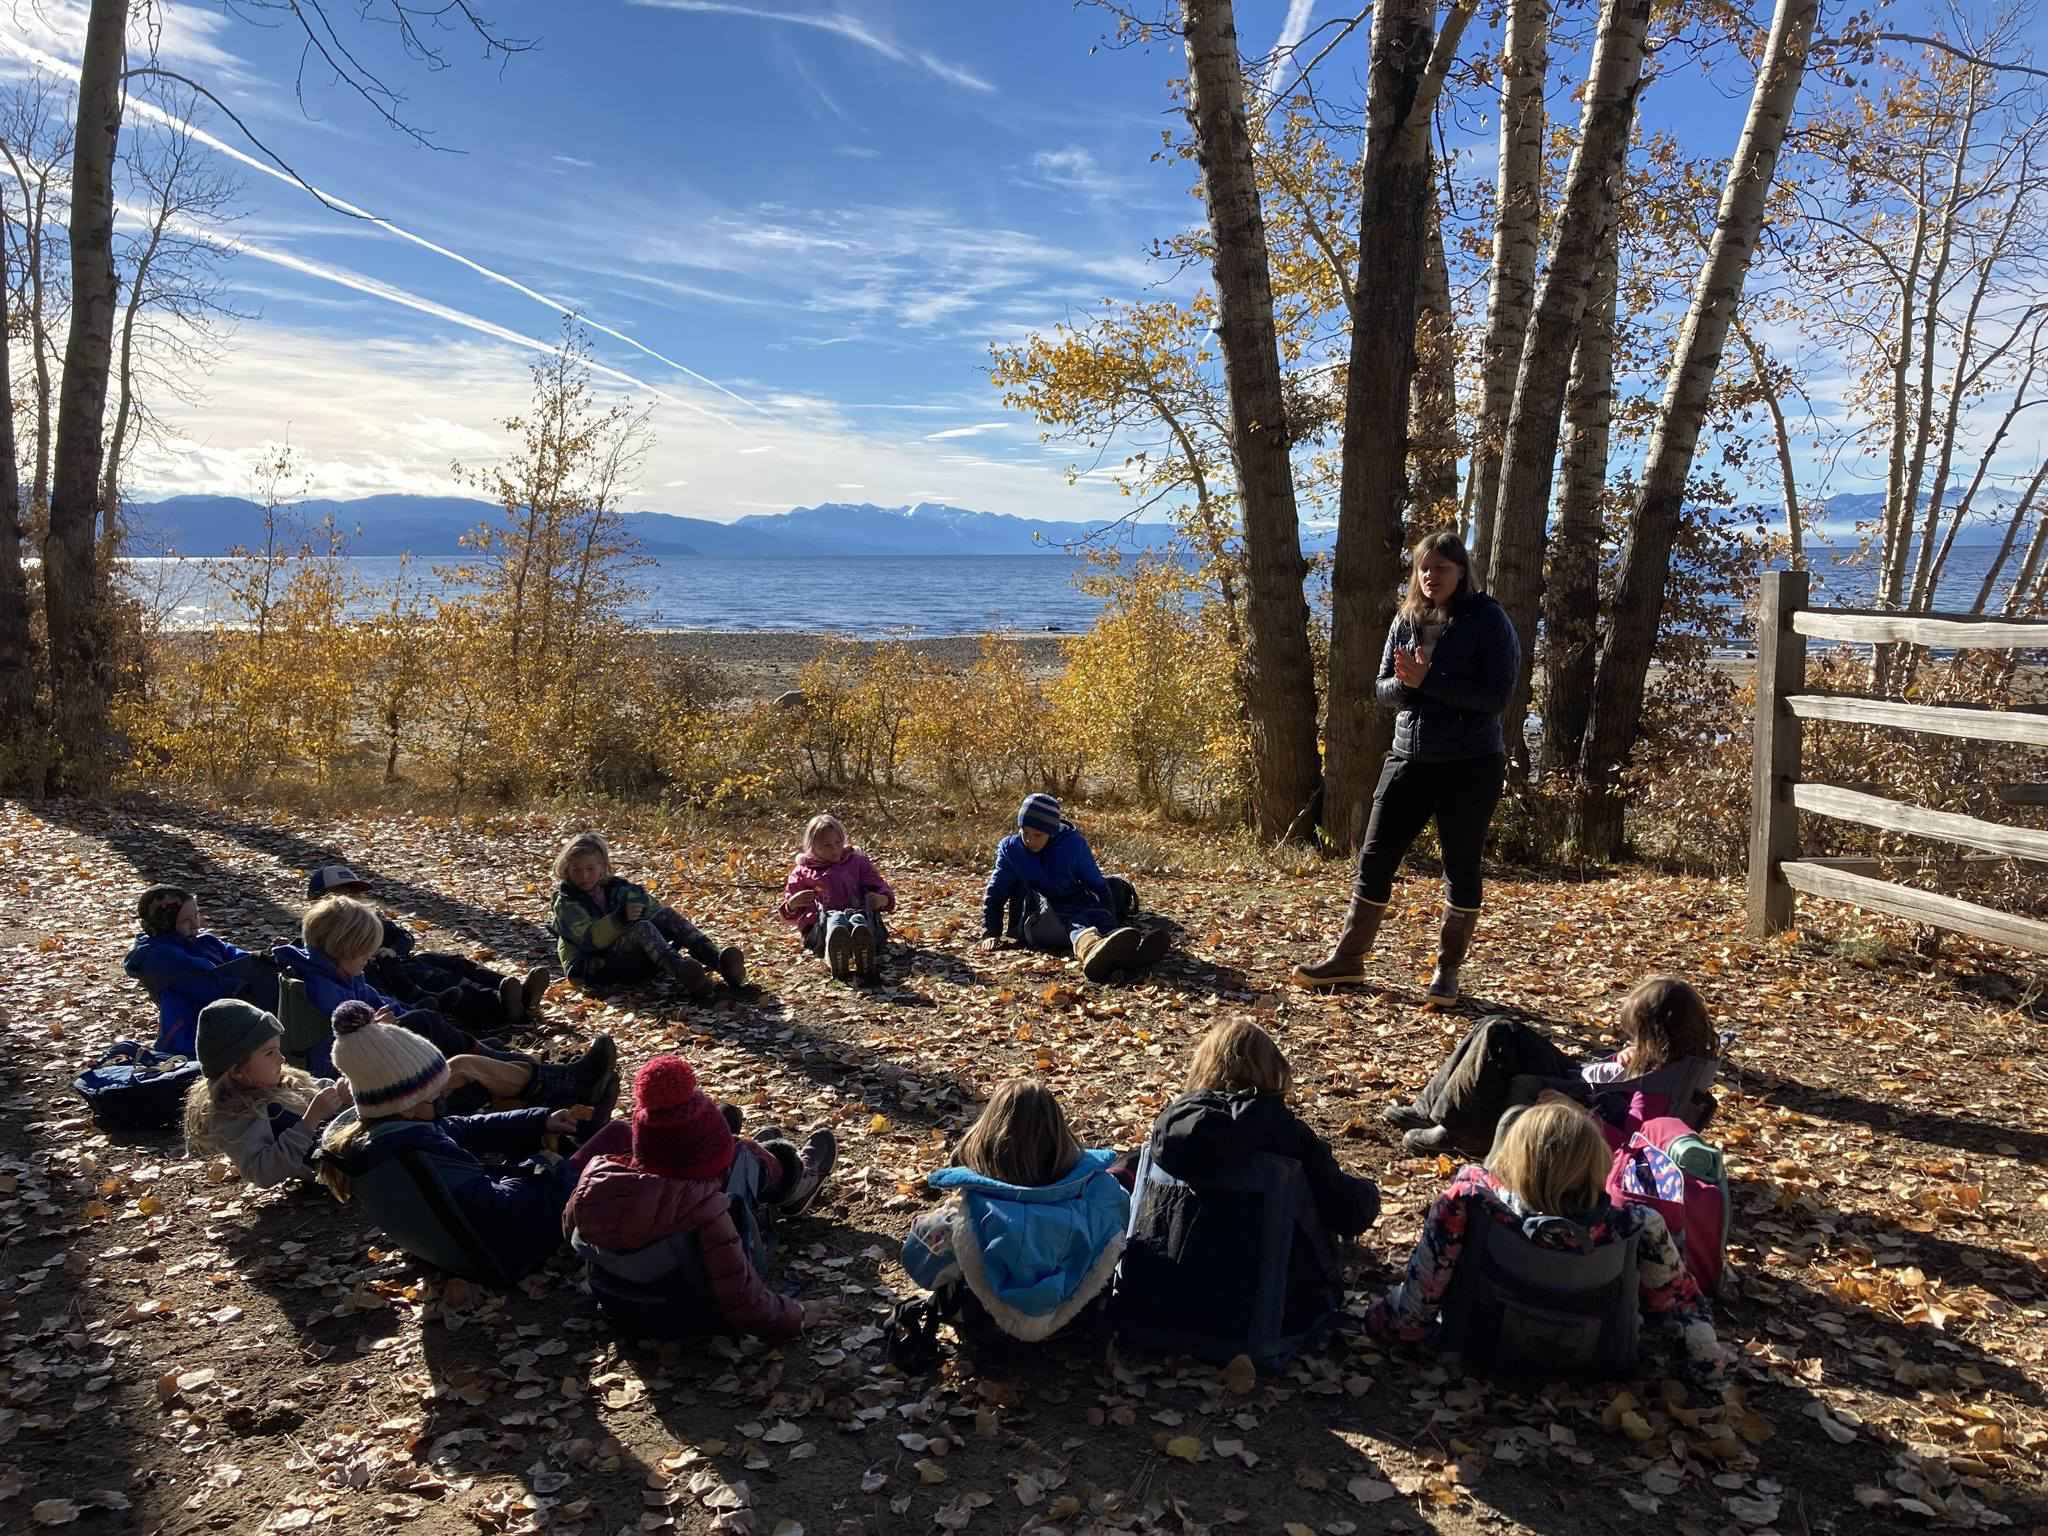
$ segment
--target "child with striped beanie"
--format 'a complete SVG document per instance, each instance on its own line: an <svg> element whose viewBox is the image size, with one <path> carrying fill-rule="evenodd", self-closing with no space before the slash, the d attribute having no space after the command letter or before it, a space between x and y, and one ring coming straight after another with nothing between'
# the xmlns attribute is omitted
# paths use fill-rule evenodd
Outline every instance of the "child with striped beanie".
<svg viewBox="0 0 2048 1536"><path fill-rule="evenodd" d="M576 1135L590 1112L583 1106L437 1117L436 1102L450 1086L449 1062L430 1040L362 1010L336 1010L333 1062L353 1093L354 1107L331 1122L320 1143L321 1176L340 1199L356 1201L408 1253L456 1276L503 1289L545 1264L561 1243L561 1213L583 1164L608 1149L629 1145L627 1127L615 1122L598 1131L569 1162L543 1156L543 1137Z"/></svg>

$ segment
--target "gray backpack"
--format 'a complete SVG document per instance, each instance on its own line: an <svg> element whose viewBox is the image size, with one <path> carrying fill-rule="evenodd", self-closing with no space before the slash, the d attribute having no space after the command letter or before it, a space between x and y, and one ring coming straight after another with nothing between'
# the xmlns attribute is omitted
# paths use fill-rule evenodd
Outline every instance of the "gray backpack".
<svg viewBox="0 0 2048 1536"><path fill-rule="evenodd" d="M1631 1373L1637 1364L1640 1321L1637 1272L1639 1234L1595 1246L1588 1224L1557 1216L1530 1216L1517 1223L1495 1220L1491 1212L1476 1208L1469 1212L1464 1245L1450 1286L1443 1299L1440 1348L1460 1353L1468 1370L1482 1375L1615 1377Z"/></svg>

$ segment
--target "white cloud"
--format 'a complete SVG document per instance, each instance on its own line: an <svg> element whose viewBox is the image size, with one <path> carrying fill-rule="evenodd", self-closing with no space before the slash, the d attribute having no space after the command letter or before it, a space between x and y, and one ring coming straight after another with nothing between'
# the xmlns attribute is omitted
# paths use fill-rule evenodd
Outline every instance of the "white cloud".
<svg viewBox="0 0 2048 1536"><path fill-rule="evenodd" d="M595 161L560 153L556 153L550 157L555 162L579 169L594 169L596 165Z"/></svg>
<svg viewBox="0 0 2048 1536"><path fill-rule="evenodd" d="M1274 46L1269 67L1262 83L1263 90L1269 95L1277 90L1290 86L1300 73L1300 63L1292 55L1306 33L1314 0L1290 0L1280 35Z"/></svg>
<svg viewBox="0 0 2048 1536"><path fill-rule="evenodd" d="M1001 431L1009 424L1004 422L987 422L946 429L926 435L925 441L936 441L971 437L994 431Z"/></svg>
<svg viewBox="0 0 2048 1536"><path fill-rule="evenodd" d="M843 12L809 14L774 11L717 0L630 0L634 5L690 13L727 15L821 31L842 38L897 63L918 65L946 82L985 94L996 89L991 83L963 67L942 59L927 51L906 49L870 28L867 24Z"/></svg>
<svg viewBox="0 0 2048 1536"><path fill-rule="evenodd" d="M1035 180L1058 189L1072 191L1093 198L1107 197L1121 192L1125 186L1122 180L1105 172L1098 164L1091 150L1078 145L1071 145L1059 149L1038 151L1033 155L1032 166Z"/></svg>
<svg viewBox="0 0 2048 1536"><path fill-rule="evenodd" d="M850 144L835 145L832 152L843 157L867 160L880 158L880 151L866 146Z"/></svg>

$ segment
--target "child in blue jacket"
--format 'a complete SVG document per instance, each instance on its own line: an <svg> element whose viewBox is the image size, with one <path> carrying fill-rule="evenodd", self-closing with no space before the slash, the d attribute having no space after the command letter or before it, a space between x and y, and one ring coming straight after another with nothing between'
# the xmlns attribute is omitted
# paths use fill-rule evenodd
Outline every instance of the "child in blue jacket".
<svg viewBox="0 0 2048 1536"><path fill-rule="evenodd" d="M1005 915L1014 905L1024 908L1013 937L1027 946L1076 956L1088 981L1102 983L1119 971L1149 966L1164 957L1171 942L1165 928L1140 928L1125 923L1137 899L1127 881L1112 882L1103 875L1085 838L1064 818L1057 798L1036 792L1024 800L1017 815L1018 831L1002 839L983 899L984 948L995 949L1006 944Z"/></svg>
<svg viewBox="0 0 2048 1536"><path fill-rule="evenodd" d="M1081 1149L1054 1094L1035 1081L1017 1078L998 1089L959 1147L957 1165L930 1174L927 1182L951 1196L944 1205L917 1218L903 1247L902 1263L913 1279L936 1298L970 1335L993 1330L1012 1340L1031 1344L1049 1339L1105 1297L1124 1245L1130 1198L1110 1171L1113 1152Z"/></svg>
<svg viewBox="0 0 2048 1536"><path fill-rule="evenodd" d="M200 908L192 891L169 885L155 885L144 892L137 907L142 930L124 960L124 971L148 990L159 1009L160 1026L155 1049L190 1057L194 1053L197 1017L206 1004L225 998L239 998L269 1011L277 1007L277 967L271 959L248 952L201 928Z"/></svg>
<svg viewBox="0 0 2048 1536"><path fill-rule="evenodd" d="M449 1063L430 1040L352 1009L337 1018L333 1055L355 1104L330 1122L320 1142L320 1174L338 1199L357 1202L405 1251L456 1276L504 1289L543 1265L563 1244L562 1213L584 1164L598 1154L631 1152L630 1127L613 1121L588 1139L573 1159L550 1161L540 1157L544 1135L574 1136L585 1128L576 1109L539 1107L507 1112L436 1118L435 1102L450 1086Z"/></svg>

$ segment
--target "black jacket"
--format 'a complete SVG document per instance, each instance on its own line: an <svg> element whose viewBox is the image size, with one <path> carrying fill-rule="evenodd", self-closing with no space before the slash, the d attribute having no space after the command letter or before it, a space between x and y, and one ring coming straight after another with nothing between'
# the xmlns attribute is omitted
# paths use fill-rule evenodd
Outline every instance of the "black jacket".
<svg viewBox="0 0 2048 1536"><path fill-rule="evenodd" d="M1265 1152L1293 1159L1303 1166L1323 1226L1335 1236L1354 1236L1366 1230L1377 1218L1381 1201L1374 1181L1343 1172L1329 1146L1276 1095L1247 1090L1229 1094L1213 1091L1187 1094L1169 1104L1157 1120L1152 1135L1153 1160L1172 1177L1198 1186L1206 1177L1239 1167L1251 1154Z"/></svg>
<svg viewBox="0 0 2048 1536"><path fill-rule="evenodd" d="M1448 622L1437 641L1422 686L1411 689L1399 682L1394 673L1395 650L1413 644L1416 631L1398 614L1387 633L1375 694L1381 707L1398 711L1392 753L1398 757L1426 761L1447 761L1504 754L1503 713L1520 667L1520 643L1513 624L1496 600L1482 593L1462 592L1453 600Z"/></svg>

